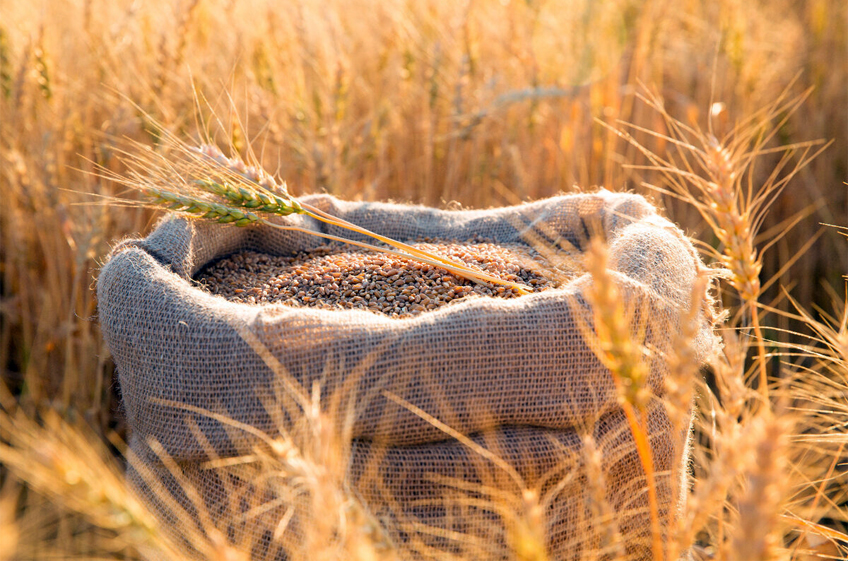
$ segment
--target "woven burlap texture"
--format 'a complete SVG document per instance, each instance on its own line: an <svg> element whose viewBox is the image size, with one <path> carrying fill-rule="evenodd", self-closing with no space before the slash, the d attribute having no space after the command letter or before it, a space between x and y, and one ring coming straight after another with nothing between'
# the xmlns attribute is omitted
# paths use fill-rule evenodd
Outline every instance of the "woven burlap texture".
<svg viewBox="0 0 848 561"><path fill-rule="evenodd" d="M393 394L487 447L511 464L529 486L556 492L545 510L547 543L554 559L577 559L598 546L599 530L586 520L592 511L586 485L584 442L591 436L599 449L608 502L619 513L616 522L632 558L648 557L650 528L643 472L610 375L584 338L593 315L584 295L593 280L587 273L559 288L514 299L469 298L411 318L399 319L360 310L335 310L232 303L202 291L191 279L208 262L244 249L284 256L324 244L322 237L262 227L239 228L173 217L163 220L149 237L124 241L115 247L100 274L97 286L102 331L117 366L136 465L134 480L173 530L193 523L161 496L171 492L195 519L197 510L179 488L193 482L211 513L231 507L233 488L205 462L253 451L257 436L202 411L213 412L273 436L297 423L289 407L273 408L286 391L278 372L254 350L258 341L307 395L317 383L324 403L355 390L356 405L347 477L351 487L398 542L408 541L415 524L478 535L492 544L492 559L509 537L498 525L498 514L460 498L474 492L455 483L492 484L496 468L412 410L386 397ZM305 202L366 228L400 240L488 238L500 243L566 241L581 250L592 232L604 236L609 247L611 273L629 306L641 310L641 331L651 352L649 386L660 397L667 368L663 356L675 336L702 265L688 239L641 196L604 191L567 195L506 208L454 211L385 203L345 202L323 194L303 198ZM662 515L679 509L668 474L686 463L686 435L674 434L663 406L654 404L648 419ZM704 311L694 353L702 362L718 348L709 312ZM266 519L228 532L261 535L254 556L273 556L274 544L266 529L276 524ZM299 215L279 220L350 239L351 233ZM424 540L427 544L462 551L446 531ZM160 460L167 455L185 472L186 481L178 482ZM291 523L289 533L298 532L303 520ZM156 455L149 446L153 441L162 446Z"/></svg>

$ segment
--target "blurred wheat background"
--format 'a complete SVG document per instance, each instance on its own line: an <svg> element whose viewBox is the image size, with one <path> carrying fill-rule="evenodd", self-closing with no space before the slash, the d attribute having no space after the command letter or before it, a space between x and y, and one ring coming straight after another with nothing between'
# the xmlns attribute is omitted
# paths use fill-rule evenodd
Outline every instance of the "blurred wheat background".
<svg viewBox="0 0 848 561"><path fill-rule="evenodd" d="M848 4L842 0L515 0L421 1L123 0L0 0L0 403L9 416L0 426L0 441L9 442L9 431L30 435L36 451L40 428L12 424L12 414L85 427L113 452L121 452L124 433L113 366L99 334L93 287L98 267L116 239L148 230L155 216L148 210L91 204L95 195L121 195L120 188L93 175L95 165L121 172L115 146L128 138L156 148L162 137L158 122L184 137L211 129L218 142L243 154L249 149L297 195L324 191L346 199L394 200L446 207L500 206L595 186L645 193L664 206L670 218L707 247L719 248L722 242L693 206L645 186L666 187L668 180L641 150L615 132L626 129L649 151L663 157L670 147L668 121L638 95L659 96L669 116L720 138L783 94L789 99L810 92L796 111L779 113L768 148L820 140L833 143L794 176L769 210L754 242L762 253L762 323L768 351L783 349L793 357L826 340L834 357L827 369L817 366L823 350L784 360L814 372L832 398L825 424L844 425L848 408L835 405L847 388L848 333L840 325L848 261L845 232L826 224L848 227ZM0 559L13 559L33 543L74 544L77 554L102 537L95 520L81 520L0 468L0 528L23 549ZM838 529L846 493L839 466L823 474L802 473L809 486L793 498L815 502L807 518ZM753 185L766 183L782 154L764 153L749 174ZM836 467L845 439L810 445ZM770 372L778 379L787 365L770 357ZM831 426L807 426L797 433L826 433ZM767 435L775 427L758 419L755 429ZM131 556L129 546L116 546L109 555ZM724 301L732 310L741 303L729 292ZM207 103L211 111L197 112L198 96ZM829 328L823 310L836 318Z"/></svg>

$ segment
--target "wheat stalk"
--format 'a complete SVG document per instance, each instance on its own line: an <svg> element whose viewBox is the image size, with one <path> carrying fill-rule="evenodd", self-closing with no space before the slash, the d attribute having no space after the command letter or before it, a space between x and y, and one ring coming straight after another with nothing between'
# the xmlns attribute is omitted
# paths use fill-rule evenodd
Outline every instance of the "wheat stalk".
<svg viewBox="0 0 848 561"><path fill-rule="evenodd" d="M259 224L278 229L296 231L439 267L456 275L481 284L490 283L505 286L523 295L530 292L526 286L496 277L462 263L415 247L371 231L297 200L289 194L286 185L277 181L258 166L247 165L240 158L228 158L214 145L204 144L194 148L165 131L165 142L172 148L170 158L139 146L137 151L121 151L130 171L127 177L100 168L102 176L119 182L141 192L145 199L141 204L197 216L220 223L242 227ZM270 220L265 217L288 216L294 214L303 214L322 222L370 237L393 248L383 247Z"/></svg>
<svg viewBox="0 0 848 561"><path fill-rule="evenodd" d="M647 407L651 400L652 394L648 382L650 372L644 358L647 348L640 342L644 340L644 326L640 326L643 332L635 339L630 331L635 319L635 309L627 309L623 295L609 271L609 258L607 246L598 236L590 239L584 262L593 282L586 292L586 299L592 307L594 331L584 322L580 324L586 342L591 345L595 354L612 375L618 396L618 402L625 414L643 470L645 474L651 526L651 537L653 561L662 561L664 557L655 472L649 438Z"/></svg>
<svg viewBox="0 0 848 561"><path fill-rule="evenodd" d="M77 513L97 527L114 531L118 536L116 544L123 542L144 554L177 560L186 559L181 548L163 535L159 522L129 487L122 474L113 463L107 460L108 453L103 446L61 419L55 412L48 410L42 411L43 427L21 413L9 413L0 408L0 463L10 475L24 483L34 491L48 498L69 511Z"/></svg>
<svg viewBox="0 0 848 561"><path fill-rule="evenodd" d="M466 265L414 247L368 230L343 219L329 214L313 206L299 202L288 194L286 186L277 182L274 178L256 166L247 166L239 158L228 158L214 145L206 144L194 150L235 175L247 181L248 185L233 186L226 183L221 184L208 179L198 181L197 184L206 191L225 198L235 204L260 211L283 216L295 213L306 214L319 221L347 229L370 237L401 250L401 253L387 251L371 245L355 243L353 244L379 251L390 253L441 267L471 280L489 282L514 288L524 293L526 288L516 283L512 283L481 272ZM354 243L347 239L332 238L346 243Z"/></svg>
<svg viewBox="0 0 848 561"><path fill-rule="evenodd" d="M689 203L696 209L721 244L721 250L711 250L713 257L725 268L729 282L740 297L740 313L749 319L756 352L758 387L763 401L767 401L769 394L766 351L761 324L759 299L769 283L763 285L760 280L762 265L761 253L778 241L779 235L758 251L756 239L769 208L793 177L831 143L818 141L799 143L771 149L768 144L809 95L810 90L797 97L788 99L788 88L773 102L738 125L724 138L716 138L711 130L705 131L685 125L667 112L660 96L649 94L640 97L661 117L669 132L668 136L627 122L620 125L671 144L673 148L668 155L658 155L624 130L610 129L638 149L650 162L650 166L631 166L660 172L668 185L664 187L646 184L650 188ZM753 170L758 159L769 153L779 153L780 158L774 169L760 185L754 183Z"/></svg>
<svg viewBox="0 0 848 561"><path fill-rule="evenodd" d="M782 504L786 495L789 463L787 443L791 427L791 419L770 412L753 418L747 428L752 438L747 447L751 456L751 464L744 473L746 484L737 502L738 518L730 544L731 558L767 561L778 558L782 543L782 532L779 524Z"/></svg>

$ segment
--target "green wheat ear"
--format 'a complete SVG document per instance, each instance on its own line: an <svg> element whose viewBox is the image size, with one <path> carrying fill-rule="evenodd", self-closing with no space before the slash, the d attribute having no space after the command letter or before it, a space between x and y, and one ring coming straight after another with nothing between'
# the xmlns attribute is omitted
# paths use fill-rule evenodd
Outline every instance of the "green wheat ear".
<svg viewBox="0 0 848 561"><path fill-rule="evenodd" d="M306 204L302 204L289 195L285 183L280 183L258 166L247 165L237 157L229 158L214 145L189 146L174 138L170 138L183 156L163 167L160 161L145 161L144 156L138 159L142 167L159 171L152 175L157 185L151 185L149 179L139 177L133 184L145 194L150 205L174 211L197 215L206 220L243 226L259 223L278 229L293 230L433 265L478 283L492 283L509 287L521 294L530 293L529 287L496 277L462 263L415 247L368 230ZM270 223L263 215L287 216L292 214L304 214L316 220L368 236L393 248L381 247L325 233L319 233L301 226Z"/></svg>
<svg viewBox="0 0 848 561"><path fill-rule="evenodd" d="M161 189L151 188L146 188L146 193L153 204L172 210L194 214L202 214L201 218L215 221L219 223L232 223L237 226L242 227L262 220L257 215L251 212L247 212L218 203L207 201Z"/></svg>
<svg viewBox="0 0 848 561"><path fill-rule="evenodd" d="M284 216L305 212L295 199L281 197L272 193L268 193L251 191L243 187L238 187L226 182L221 183L210 179L195 180L195 185L203 191L222 197L239 206L263 212Z"/></svg>

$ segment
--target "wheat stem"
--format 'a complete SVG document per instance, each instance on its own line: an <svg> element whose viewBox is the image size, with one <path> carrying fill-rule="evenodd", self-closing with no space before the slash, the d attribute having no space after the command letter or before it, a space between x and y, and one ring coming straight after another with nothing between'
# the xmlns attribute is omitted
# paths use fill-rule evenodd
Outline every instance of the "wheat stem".
<svg viewBox="0 0 848 561"><path fill-rule="evenodd" d="M635 314L627 312L623 298L608 269L608 249L602 240L592 238L585 259L587 271L592 275L593 283L587 290L587 298L592 307L596 341L592 343L595 353L610 372L616 387L619 403L627 418L629 427L645 474L651 523L652 551L654 561L663 561L662 535L659 519L659 509L651 448L647 437L648 431L646 406L650 398L650 390L647 385L649 371L643 358L644 346L631 335L630 328L635 319Z"/></svg>
<svg viewBox="0 0 848 561"><path fill-rule="evenodd" d="M345 228L372 237L407 253L400 253L390 252L410 259L427 263L450 271L476 282L485 281L510 287L522 294L529 294L527 288L518 283L514 283L483 273L457 261L441 257L437 254L421 250L412 246L373 232L342 219L330 215L310 205L301 203L306 214L320 221ZM386 251L377 247L378 251Z"/></svg>
<svg viewBox="0 0 848 561"><path fill-rule="evenodd" d="M301 203L290 197L284 184L280 184L258 166L248 166L242 161L236 158L227 158L217 147L210 145L204 145L191 151L248 181L249 185L237 187L226 182L220 183L210 179L203 179L196 182L202 189L215 195L226 198L233 203L263 212L267 212L284 216L294 213L304 213L316 220L353 231L370 237L405 252L404 257L432 264L479 283L488 282L511 287L520 294L530 293L525 286L482 273L464 264L412 246L379 234L336 216L331 215L316 207Z"/></svg>
<svg viewBox="0 0 848 561"><path fill-rule="evenodd" d="M203 200L153 187L147 187L144 191L152 204L174 211L197 215L202 218L220 223L230 223L240 227L258 223L282 230L296 231L356 246L376 252L388 254L438 267L459 276L481 284L487 282L508 286L523 294L528 292L524 287L485 273L462 266L428 252L424 252L382 236L373 235L378 239L394 245L416 250L409 253L394 250L325 233L320 233L304 227L284 225L272 222L252 212L226 205ZM288 204L274 201L270 202L259 201L261 206L252 207L244 202L252 203L253 199L246 197L239 199L227 195L237 191L231 187L210 181L204 180L196 182L207 190L228 198L234 203L278 215L286 215L299 212L312 216L310 211L303 209L295 202ZM321 217L314 217L319 220L343 227L348 223L338 224L333 220ZM368 232L357 227L357 231Z"/></svg>
<svg viewBox="0 0 848 561"><path fill-rule="evenodd" d="M624 401L621 404L627 418L629 427L635 443L642 467L645 473L651 526L652 546L652 560L657 561L663 561L664 557L662 542L662 536L659 517L659 506L657 496L655 472L653 465L652 452L648 438L647 412L643 406L634 407L630 402Z"/></svg>
<svg viewBox="0 0 848 561"><path fill-rule="evenodd" d="M443 260L437 260L426 257L414 256L403 252L356 241L326 233L317 233L306 228L291 226L285 226L262 219L259 219L262 223L271 227L283 230L297 231L368 249L373 251L387 254L435 266L478 283L489 282L500 284L508 284L501 279L481 272L473 272L473 278L467 269L448 264ZM520 285L509 283L508 285L517 290L527 291Z"/></svg>

